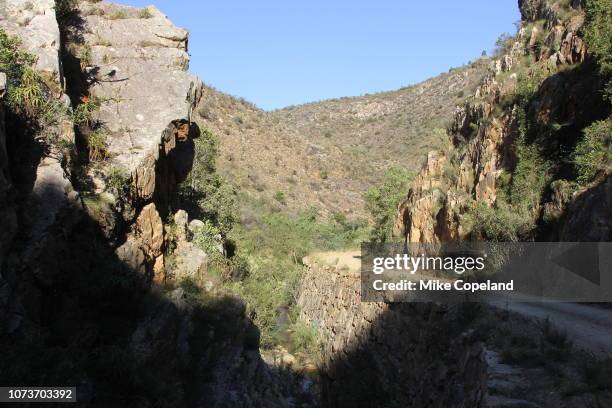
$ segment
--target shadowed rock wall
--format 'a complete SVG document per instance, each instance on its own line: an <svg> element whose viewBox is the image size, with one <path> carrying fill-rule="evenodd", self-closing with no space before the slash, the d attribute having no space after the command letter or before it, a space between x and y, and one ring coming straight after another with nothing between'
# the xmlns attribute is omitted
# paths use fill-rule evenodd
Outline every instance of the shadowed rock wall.
<svg viewBox="0 0 612 408"><path fill-rule="evenodd" d="M317 328L322 344L322 358L321 373L323 406L331 407L481 407L486 384L486 368L482 345L456 321L458 312L452 308L433 304L393 304L361 302L359 273L330 266L321 266L313 262L304 276L298 303L301 313L300 317Z"/></svg>

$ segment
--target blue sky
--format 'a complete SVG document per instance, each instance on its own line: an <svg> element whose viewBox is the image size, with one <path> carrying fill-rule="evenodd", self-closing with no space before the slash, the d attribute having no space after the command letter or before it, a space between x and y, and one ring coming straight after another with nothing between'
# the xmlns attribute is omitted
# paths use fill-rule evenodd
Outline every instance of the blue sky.
<svg viewBox="0 0 612 408"><path fill-rule="evenodd" d="M138 6L154 4L171 18L174 23L190 30L189 50L192 57L190 68L207 83L226 93L243 97L266 110L341 96L350 96L395 89L422 81L478 57L483 50L491 51L497 37L504 32L515 33L514 24L520 17L516 0L426 0L219 0L215 1L189 0L117 0L123 3Z"/></svg>

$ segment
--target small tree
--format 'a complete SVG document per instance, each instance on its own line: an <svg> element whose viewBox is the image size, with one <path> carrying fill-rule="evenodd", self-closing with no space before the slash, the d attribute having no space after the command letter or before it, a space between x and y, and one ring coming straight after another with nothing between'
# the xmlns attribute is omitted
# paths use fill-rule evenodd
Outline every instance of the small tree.
<svg viewBox="0 0 612 408"><path fill-rule="evenodd" d="M582 184L588 183L594 179L599 172L603 171L612 166L612 120L608 119L595 122L588 127L584 129L584 138L578 143L574 152L574 162L576 170L578 182Z"/></svg>
<svg viewBox="0 0 612 408"><path fill-rule="evenodd" d="M408 189L408 183L415 174L403 168L397 167L392 167L385 174L382 185L369 189L364 196L366 209L372 216L374 223L371 233L371 240L379 242L386 242L392 238L392 231L396 213L399 203L406 193Z"/></svg>

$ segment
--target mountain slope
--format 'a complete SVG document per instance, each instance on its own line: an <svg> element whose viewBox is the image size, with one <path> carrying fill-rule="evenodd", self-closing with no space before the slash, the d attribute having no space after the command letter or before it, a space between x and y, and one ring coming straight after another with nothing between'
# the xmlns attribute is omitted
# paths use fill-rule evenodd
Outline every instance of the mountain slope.
<svg viewBox="0 0 612 408"><path fill-rule="evenodd" d="M356 97L336 99L290 107L271 112L265 112L246 102L223 94L211 88L206 88L199 107L200 125L207 127L219 136L221 156L218 164L221 172L240 187L256 196L275 200L279 206L294 211L315 207L324 215L340 212L350 217L366 217L363 205L363 193L381 180L386 170L394 166L401 166L414 171L420 166L422 154L433 146L444 132L435 130L445 127L452 117L454 109L463 101L465 95L471 94L486 72L490 60L480 59L473 63L441 75L419 84L394 91Z"/></svg>
<svg viewBox="0 0 612 408"><path fill-rule="evenodd" d="M610 1L604 0L586 2L572 1L520 0L519 4L523 19L518 34L507 42L505 52L474 94L458 112L448 134L448 142L443 151L430 153L426 164L414 181L406 199L400 204L396 222L396 232L410 242L433 242L468 239L511 241L521 240L606 241L612 239L610 190L612 161L610 142L610 71L606 65L609 55L596 52L609 46L611 40L609 27Z"/></svg>

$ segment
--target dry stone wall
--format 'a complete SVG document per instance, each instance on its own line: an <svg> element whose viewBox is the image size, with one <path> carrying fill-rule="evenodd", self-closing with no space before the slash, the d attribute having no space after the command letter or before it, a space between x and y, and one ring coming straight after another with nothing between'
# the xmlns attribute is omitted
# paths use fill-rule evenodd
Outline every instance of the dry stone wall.
<svg viewBox="0 0 612 408"><path fill-rule="evenodd" d="M308 322L317 329L322 346L321 378L323 406L330 407L481 407L486 378L486 368L482 345L460 326L454 323L457 312L451 308L430 304L406 304L363 303L360 297L360 282L358 272L310 263L304 277L298 302L301 311L300 318Z"/></svg>

